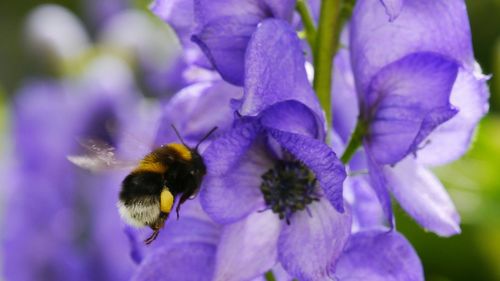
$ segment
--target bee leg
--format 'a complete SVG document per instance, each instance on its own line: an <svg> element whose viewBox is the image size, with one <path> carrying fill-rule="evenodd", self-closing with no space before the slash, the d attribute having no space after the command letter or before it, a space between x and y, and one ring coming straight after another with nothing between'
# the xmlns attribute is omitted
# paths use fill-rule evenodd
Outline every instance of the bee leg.
<svg viewBox="0 0 500 281"><path fill-rule="evenodd" d="M152 243L158 236L159 233L159 229L158 229L154 231L151 236L150 236L146 239L144 241L145 244L148 245Z"/></svg>
<svg viewBox="0 0 500 281"><path fill-rule="evenodd" d="M179 219L179 213L181 205L190 198L191 194L187 193L183 193L176 208L177 219Z"/></svg>

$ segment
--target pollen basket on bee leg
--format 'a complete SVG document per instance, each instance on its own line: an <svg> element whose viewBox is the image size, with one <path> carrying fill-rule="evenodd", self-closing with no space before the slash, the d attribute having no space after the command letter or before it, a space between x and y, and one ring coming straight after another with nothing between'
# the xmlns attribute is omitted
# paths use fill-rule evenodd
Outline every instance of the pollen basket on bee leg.
<svg viewBox="0 0 500 281"><path fill-rule="evenodd" d="M160 210L164 213L170 213L174 203L174 197L173 195L167 187L165 187L162 191L160 195Z"/></svg>

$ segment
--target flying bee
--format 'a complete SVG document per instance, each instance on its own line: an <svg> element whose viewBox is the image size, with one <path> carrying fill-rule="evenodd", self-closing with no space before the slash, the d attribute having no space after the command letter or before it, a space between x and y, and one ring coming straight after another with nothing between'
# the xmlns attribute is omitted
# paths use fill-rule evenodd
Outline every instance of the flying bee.
<svg viewBox="0 0 500 281"><path fill-rule="evenodd" d="M178 219L180 207L184 202L196 194L206 173L206 167L202 157L198 151L199 145L211 135L218 127L214 127L192 148L185 144L176 128L172 126L181 143L169 143L156 148L144 157L123 180L117 206L120 214L126 223L138 227L148 226L154 231L144 242L148 244L155 240L177 201L176 213ZM93 154L89 156L68 156L70 161L81 167L92 170L121 166L121 162L114 159L113 148L96 142L91 142L83 145Z"/></svg>

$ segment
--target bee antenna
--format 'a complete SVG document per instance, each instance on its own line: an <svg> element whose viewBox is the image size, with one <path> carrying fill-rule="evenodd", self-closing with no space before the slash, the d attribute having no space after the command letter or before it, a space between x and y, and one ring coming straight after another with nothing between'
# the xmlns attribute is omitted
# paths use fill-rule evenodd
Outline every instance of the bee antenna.
<svg viewBox="0 0 500 281"><path fill-rule="evenodd" d="M208 138L214 131L218 129L218 127L216 126L210 130L198 143L195 147L195 150L197 150L200 144Z"/></svg>
<svg viewBox="0 0 500 281"><path fill-rule="evenodd" d="M171 124L171 126L173 129L176 135L181 142L184 146L188 147L185 143L183 139L174 125L175 124Z"/></svg>

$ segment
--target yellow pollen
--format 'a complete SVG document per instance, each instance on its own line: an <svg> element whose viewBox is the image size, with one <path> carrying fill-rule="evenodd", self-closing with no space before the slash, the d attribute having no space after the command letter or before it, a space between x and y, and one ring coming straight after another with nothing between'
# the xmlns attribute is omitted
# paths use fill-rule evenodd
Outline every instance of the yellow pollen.
<svg viewBox="0 0 500 281"><path fill-rule="evenodd" d="M169 213L171 210L174 202L174 198L172 194L167 187L164 187L164 188L161 193L160 198L160 210L165 213Z"/></svg>
<svg viewBox="0 0 500 281"><path fill-rule="evenodd" d="M192 158L191 151L185 145L177 143L172 143L168 145L168 147L178 152L181 158L187 161L190 161Z"/></svg>

